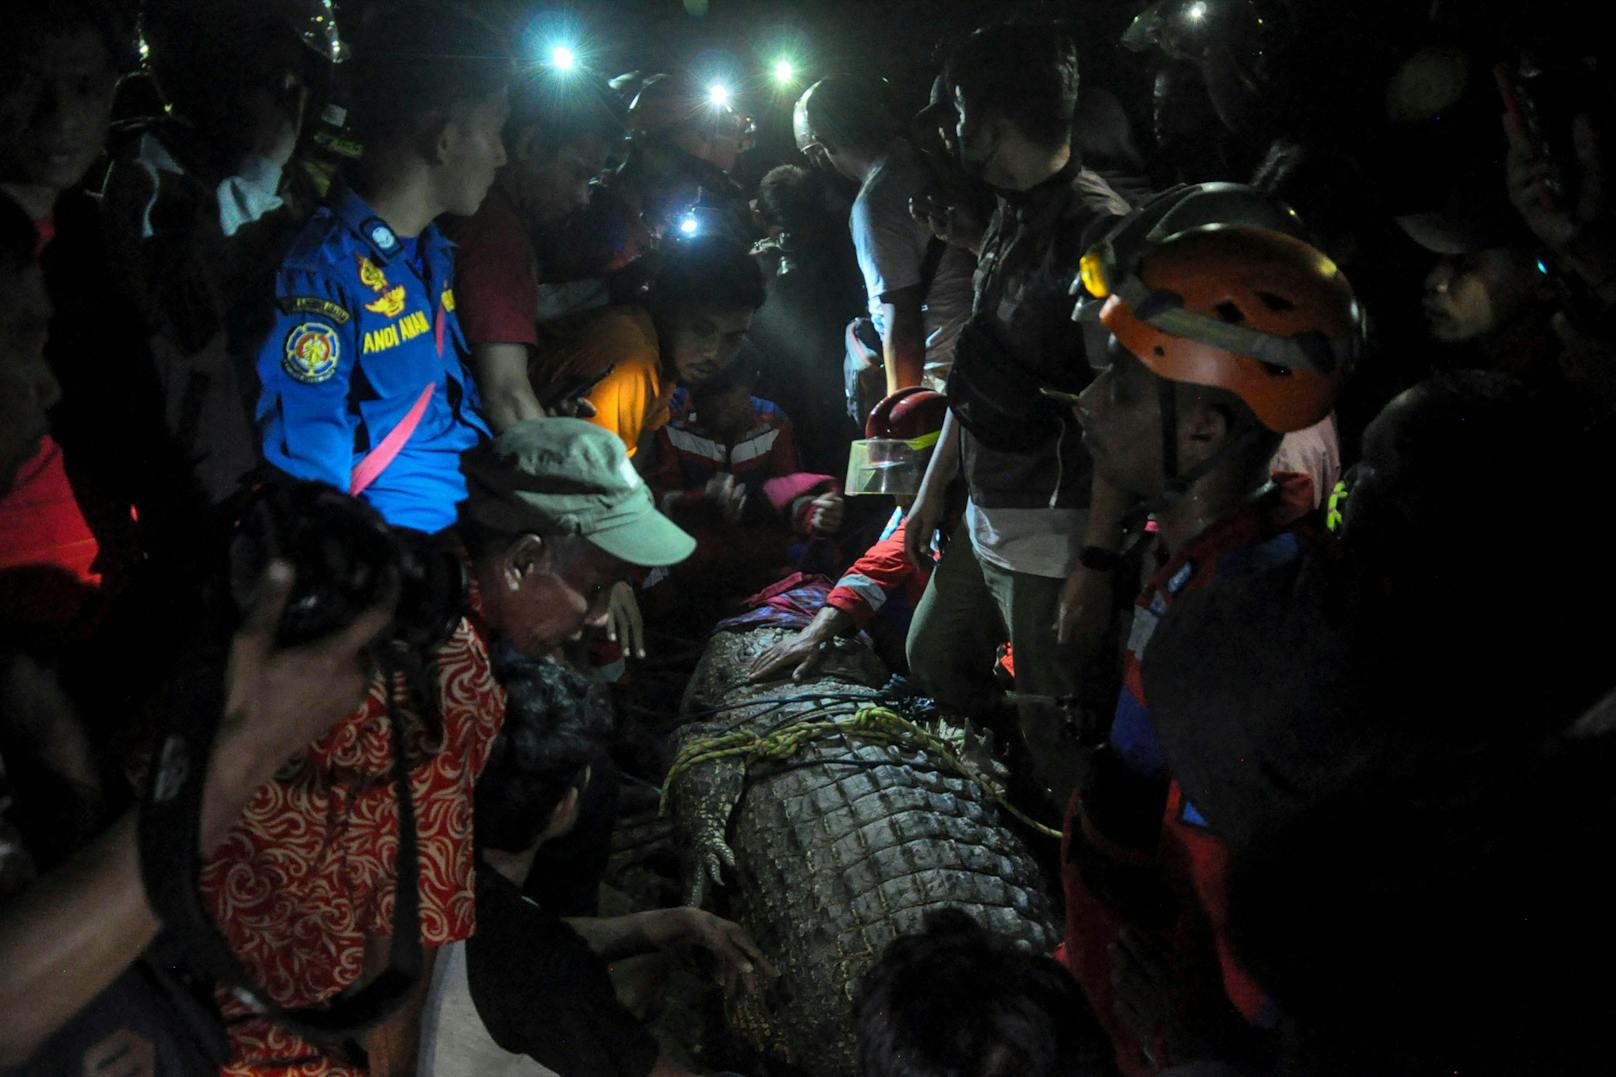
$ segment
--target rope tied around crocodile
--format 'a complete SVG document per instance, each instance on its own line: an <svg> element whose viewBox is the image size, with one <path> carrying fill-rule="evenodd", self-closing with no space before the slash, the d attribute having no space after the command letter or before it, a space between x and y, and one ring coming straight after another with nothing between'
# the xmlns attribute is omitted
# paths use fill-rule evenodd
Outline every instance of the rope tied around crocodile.
<svg viewBox="0 0 1616 1077"><path fill-rule="evenodd" d="M856 738L874 744L928 752L960 776L980 787L995 803L1025 825L1046 836L1059 839L1062 832L1038 822L1016 807L987 779L958 754L948 741L885 706L868 705L860 707L851 717L807 719L761 733L739 730L694 739L680 747L664 781L660 813L666 813L668 793L678 775L696 766L726 758L743 757L749 762L787 762L813 743L840 736Z"/></svg>

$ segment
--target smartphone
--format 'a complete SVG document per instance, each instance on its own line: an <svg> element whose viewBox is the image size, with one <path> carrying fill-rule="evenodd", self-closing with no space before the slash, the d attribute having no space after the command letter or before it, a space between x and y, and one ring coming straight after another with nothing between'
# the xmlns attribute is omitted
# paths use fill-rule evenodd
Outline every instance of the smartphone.
<svg viewBox="0 0 1616 1077"><path fill-rule="evenodd" d="M615 371L615 364L610 364L595 374L583 376L549 386L539 402L546 411L553 413L563 405L585 396Z"/></svg>

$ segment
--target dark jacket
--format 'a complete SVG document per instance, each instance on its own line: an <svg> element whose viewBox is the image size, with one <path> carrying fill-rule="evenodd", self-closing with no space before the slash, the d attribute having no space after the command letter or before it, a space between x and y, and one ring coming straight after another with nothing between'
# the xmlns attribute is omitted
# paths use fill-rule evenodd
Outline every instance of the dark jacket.
<svg viewBox="0 0 1616 1077"><path fill-rule="evenodd" d="M985 235L975 277L973 322L983 327L1014 362L1040 380L1065 387L1080 388L1091 380L1081 327L1071 320L1075 299L1069 294L1082 256L1129 207L1097 174L1079 168L1075 162L1044 184L1025 192L1002 193ZM1026 451L994 451L967 430L962 431L962 468L973 503L984 507L1084 509L1089 500L1093 466L1074 420L1062 409L1059 433ZM1044 401L1028 401L1031 408Z"/></svg>
<svg viewBox="0 0 1616 1077"><path fill-rule="evenodd" d="M519 888L485 865L477 873L477 930L466 943L467 975L472 1000L491 1038L508 1052L525 1054L566 1077L638 1077L652 1069L658 1054L657 1042L618 1001L605 964L572 928L522 895Z"/></svg>

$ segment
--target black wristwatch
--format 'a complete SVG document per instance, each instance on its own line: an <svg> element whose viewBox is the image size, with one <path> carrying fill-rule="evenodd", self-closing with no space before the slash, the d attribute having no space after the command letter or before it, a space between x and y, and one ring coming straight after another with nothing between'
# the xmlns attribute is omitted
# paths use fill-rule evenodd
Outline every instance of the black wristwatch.
<svg viewBox="0 0 1616 1077"><path fill-rule="evenodd" d="M1083 567L1099 572L1109 572L1115 569L1120 561L1120 553L1097 546L1084 546L1081 551L1078 560Z"/></svg>

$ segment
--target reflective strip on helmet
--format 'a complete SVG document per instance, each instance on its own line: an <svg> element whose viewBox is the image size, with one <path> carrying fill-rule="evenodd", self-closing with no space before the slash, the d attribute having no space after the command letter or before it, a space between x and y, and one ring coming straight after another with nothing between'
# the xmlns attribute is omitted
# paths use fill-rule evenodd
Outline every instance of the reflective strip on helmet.
<svg viewBox="0 0 1616 1077"><path fill-rule="evenodd" d="M1194 341L1289 370L1301 369L1329 375L1336 372L1322 366L1298 338L1281 336L1226 322L1212 316L1182 309L1177 296L1152 289L1137 277L1131 277L1117 287L1115 294L1130 307L1136 317L1169 336ZM1358 348L1356 338L1324 338L1327 343L1331 361L1342 369L1348 366L1357 358Z"/></svg>

